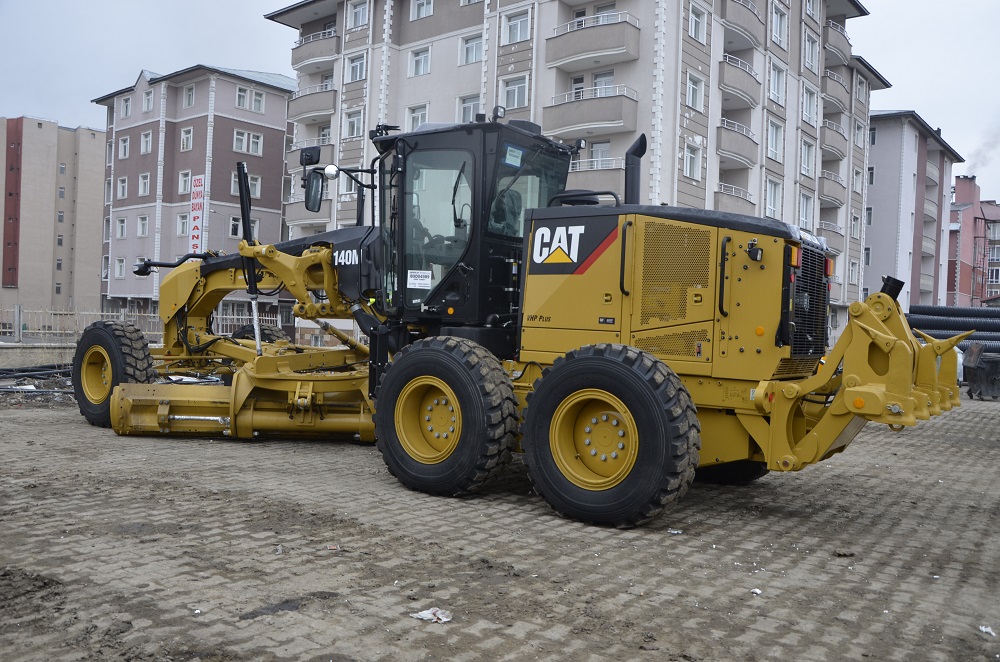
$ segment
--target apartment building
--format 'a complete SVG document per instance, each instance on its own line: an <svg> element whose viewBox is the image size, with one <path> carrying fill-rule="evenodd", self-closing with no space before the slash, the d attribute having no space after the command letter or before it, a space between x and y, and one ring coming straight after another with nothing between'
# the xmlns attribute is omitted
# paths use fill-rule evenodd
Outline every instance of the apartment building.
<svg viewBox="0 0 1000 662"><path fill-rule="evenodd" d="M981 200L981 190L974 175L956 177L950 208L948 283L946 305L965 306L981 306L988 299L1000 295L1000 207L995 200Z"/></svg>
<svg viewBox="0 0 1000 662"><path fill-rule="evenodd" d="M4 176L0 181L0 194L3 200L3 246L1 263L0 307L19 305L26 310L55 311L98 310L100 299L102 188L105 132L83 127L74 129L62 127L53 121L29 117L0 118L0 139L5 148L0 151L0 163Z"/></svg>
<svg viewBox="0 0 1000 662"><path fill-rule="evenodd" d="M643 132L650 147L643 163L641 194L643 202L713 209L778 218L824 237L837 257L831 326L839 326L846 317L846 305L860 296L860 272L849 270L861 260L870 92L890 85L868 62L853 53L846 23L869 12L854 0L641 0L304 0L265 16L298 31L290 57L299 81L288 110L296 131L287 166L294 172L301 147L322 145L323 159L349 166L366 165L374 155L366 130L382 122L412 129L424 122L467 122L500 104L510 117L541 124L544 134L570 143L582 137L589 145L574 163L568 187L623 190L625 149ZM286 204L286 219L294 237L355 220L356 193L347 179L331 187L320 215L306 213L297 193Z"/></svg>
<svg viewBox="0 0 1000 662"><path fill-rule="evenodd" d="M92 100L107 108L103 202L101 289L104 311L157 312L160 273L144 277L133 275L133 265L147 258L171 262L189 253L209 250L235 253L242 236L236 162L247 162L252 203L253 234L266 244L282 239L282 199L288 194L284 163L288 130L286 115L288 99L296 82L284 75L196 65L164 76L143 70L134 84ZM247 308L235 294L224 312L241 315ZM263 310L274 313L275 299L266 300Z"/></svg>
<svg viewBox="0 0 1000 662"><path fill-rule="evenodd" d="M881 289L882 275L890 275L906 282L898 300L905 310L912 304L946 305L950 202L950 186L953 164L964 162L962 158L942 137L939 129L932 129L915 111L871 111L870 116L869 143L869 162L865 175L868 187L867 206L865 210L865 247L863 263L857 267L863 272L863 296Z"/></svg>

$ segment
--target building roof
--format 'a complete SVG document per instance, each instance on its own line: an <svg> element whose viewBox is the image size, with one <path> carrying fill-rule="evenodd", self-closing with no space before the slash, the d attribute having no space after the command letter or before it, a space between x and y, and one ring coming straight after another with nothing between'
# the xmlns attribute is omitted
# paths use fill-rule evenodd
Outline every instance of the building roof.
<svg viewBox="0 0 1000 662"><path fill-rule="evenodd" d="M213 72L263 85L285 92L293 92L298 88L295 79L281 74L273 73L234 69L199 64L179 71L164 75L159 75L143 68L138 79L145 78L150 85L163 81L175 81L179 82L203 76L205 72ZM132 85L94 99L91 102L100 104L136 89L136 84Z"/></svg>
<svg viewBox="0 0 1000 662"><path fill-rule="evenodd" d="M871 110L869 113L870 123L880 120L903 119L910 121L918 125L926 136L940 144L943 149L949 153L952 158L953 163L962 163L966 160L952 148L941 136L941 130L932 128L916 111L910 110Z"/></svg>
<svg viewBox="0 0 1000 662"><path fill-rule="evenodd" d="M303 0L286 7L264 15L264 18L299 30L304 23L326 17L336 16L339 0Z"/></svg>
<svg viewBox="0 0 1000 662"><path fill-rule="evenodd" d="M842 15L848 18L855 18L869 15L869 11L857 0L826 0L827 16L835 16Z"/></svg>
<svg viewBox="0 0 1000 662"><path fill-rule="evenodd" d="M865 77L868 80L870 89L875 90L887 89L892 87L891 83L874 68L865 58L858 56L852 56L851 61L852 67L859 70Z"/></svg>

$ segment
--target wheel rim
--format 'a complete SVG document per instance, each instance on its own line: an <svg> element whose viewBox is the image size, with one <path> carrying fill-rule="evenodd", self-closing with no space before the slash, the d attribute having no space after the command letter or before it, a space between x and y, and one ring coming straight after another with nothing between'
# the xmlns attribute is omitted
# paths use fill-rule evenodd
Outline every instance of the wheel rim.
<svg viewBox="0 0 1000 662"><path fill-rule="evenodd" d="M81 366L81 385L85 396L91 403L101 403L105 401L111 390L112 374L110 357L105 349L99 346L93 346L86 351Z"/></svg>
<svg viewBox="0 0 1000 662"><path fill-rule="evenodd" d="M559 469L570 482L584 489L597 491L611 488L622 482L634 468L638 452L638 436L635 421L622 401L610 393L597 389L584 389L574 393L561 402L554 413L549 429L550 449Z"/></svg>
<svg viewBox="0 0 1000 662"><path fill-rule="evenodd" d="M461 412L454 393L445 382L435 377L425 376L410 381L401 392L396 402L395 417L398 437L403 448L413 459L425 464L436 464L445 460L455 451L461 434L462 422Z"/></svg>

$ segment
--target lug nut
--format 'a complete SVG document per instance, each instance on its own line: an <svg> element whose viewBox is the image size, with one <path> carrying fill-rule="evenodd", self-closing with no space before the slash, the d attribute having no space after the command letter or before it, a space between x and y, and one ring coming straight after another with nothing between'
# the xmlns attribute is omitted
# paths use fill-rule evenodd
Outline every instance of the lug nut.
<svg viewBox="0 0 1000 662"><path fill-rule="evenodd" d="M607 456L606 454L602 454L600 458L603 461L607 461Z"/></svg>
<svg viewBox="0 0 1000 662"><path fill-rule="evenodd" d="M617 459L618 457L618 453L613 451L611 455L612 459Z"/></svg>
<svg viewBox="0 0 1000 662"><path fill-rule="evenodd" d="M597 453L596 449L592 449L590 452L591 456L596 456L597 454Z"/></svg>
<svg viewBox="0 0 1000 662"><path fill-rule="evenodd" d="M618 436L621 437L622 437L625 435L624 430L619 430L618 432Z"/></svg>
<svg viewBox="0 0 1000 662"><path fill-rule="evenodd" d="M592 443L590 438L586 438L584 443L589 446Z"/></svg>
<svg viewBox="0 0 1000 662"><path fill-rule="evenodd" d="M433 402L434 405L438 405L439 403L439 399L435 399Z"/></svg>
<svg viewBox="0 0 1000 662"><path fill-rule="evenodd" d="M609 418L607 414L603 414L601 418L602 421L608 421Z"/></svg>
<svg viewBox="0 0 1000 662"><path fill-rule="evenodd" d="M619 441L618 448L621 450L623 450L625 446L624 443L620 442Z"/></svg>
<svg viewBox="0 0 1000 662"><path fill-rule="evenodd" d="M598 421L598 419L596 418L592 418L591 422L592 424L596 424Z"/></svg>
<svg viewBox="0 0 1000 662"><path fill-rule="evenodd" d="M619 425L619 421L616 419L612 420L612 426L617 426Z"/></svg>
<svg viewBox="0 0 1000 662"><path fill-rule="evenodd" d="M590 426L586 426L585 428L585 432L588 433L589 433L593 430L592 429Z"/></svg>

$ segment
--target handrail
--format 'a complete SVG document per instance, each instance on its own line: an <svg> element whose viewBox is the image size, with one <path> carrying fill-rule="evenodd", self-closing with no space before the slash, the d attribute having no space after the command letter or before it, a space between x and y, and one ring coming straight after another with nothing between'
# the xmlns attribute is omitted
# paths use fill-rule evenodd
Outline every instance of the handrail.
<svg viewBox="0 0 1000 662"><path fill-rule="evenodd" d="M552 97L552 105L558 105L574 101L604 97L621 96L625 96L633 100L637 100L637 91L624 85L610 85L578 89L564 94Z"/></svg>
<svg viewBox="0 0 1000 662"><path fill-rule="evenodd" d="M640 27L638 19L627 12L610 12L597 14L590 16L577 18L567 23L557 26L553 30L553 35L557 36L583 28L626 22L633 25L637 28Z"/></svg>
<svg viewBox="0 0 1000 662"><path fill-rule="evenodd" d="M746 7L756 15L759 19L763 21L763 18L760 12L754 3L750 0L731 0L731 1Z"/></svg>
<svg viewBox="0 0 1000 662"><path fill-rule="evenodd" d="M723 57L723 62L737 67L752 75L759 83L760 77L750 64L743 60L724 52Z"/></svg>
<svg viewBox="0 0 1000 662"><path fill-rule="evenodd" d="M827 68L824 72L824 76L828 77L833 80L841 84L845 89L849 89L847 81L841 76L835 72Z"/></svg>
<svg viewBox="0 0 1000 662"><path fill-rule="evenodd" d="M721 120L721 127L733 131L743 134L755 142L756 142L756 136L750 128L744 125L723 117Z"/></svg>
<svg viewBox="0 0 1000 662"><path fill-rule="evenodd" d="M616 169L624 169L624 159L620 157L606 158L584 159L577 160L570 163L570 172L575 172L595 170Z"/></svg>
<svg viewBox="0 0 1000 662"><path fill-rule="evenodd" d="M846 183L843 177L836 173L829 171L825 170L821 170L820 176L824 178L829 179L838 183L846 188Z"/></svg>
<svg viewBox="0 0 1000 662"><path fill-rule="evenodd" d="M830 129L839 133L846 139L847 137L846 129L842 126L830 120L823 119L823 127Z"/></svg>
<svg viewBox="0 0 1000 662"><path fill-rule="evenodd" d="M744 199L752 203L754 202L753 194L743 188L720 182L719 185L719 192Z"/></svg>
<svg viewBox="0 0 1000 662"><path fill-rule="evenodd" d="M296 90L290 98L295 99L309 94L321 92L330 91L334 89L333 83L323 83L310 86Z"/></svg>
<svg viewBox="0 0 1000 662"><path fill-rule="evenodd" d="M825 24L825 26L830 28L835 31L841 34L850 44L850 39L846 31L845 27L829 19Z"/></svg>
<svg viewBox="0 0 1000 662"><path fill-rule="evenodd" d="M312 33L301 38L294 43L293 48L303 45L310 42L337 36L336 28L313 33Z"/></svg>
<svg viewBox="0 0 1000 662"><path fill-rule="evenodd" d="M845 231L844 228L837 224L826 221L819 221L817 225L818 228L833 232L841 235L845 235Z"/></svg>
<svg viewBox="0 0 1000 662"><path fill-rule="evenodd" d="M290 147L289 151L292 151L312 146L323 146L333 144L333 139L329 137L324 138L318 138L296 141Z"/></svg>

